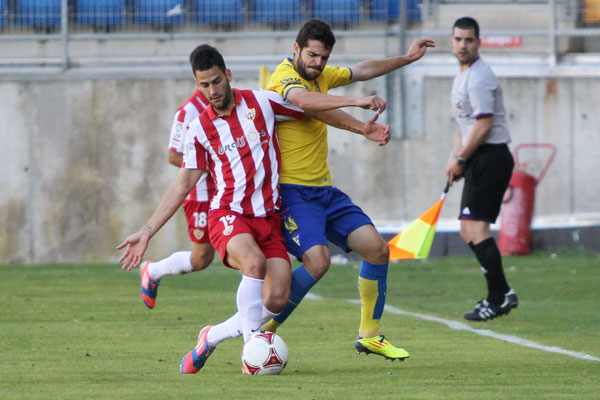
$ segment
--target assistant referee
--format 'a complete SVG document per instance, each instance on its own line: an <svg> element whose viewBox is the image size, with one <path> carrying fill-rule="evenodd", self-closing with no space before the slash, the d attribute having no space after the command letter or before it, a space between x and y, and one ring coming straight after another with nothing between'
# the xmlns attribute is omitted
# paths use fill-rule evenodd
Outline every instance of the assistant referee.
<svg viewBox="0 0 600 400"><path fill-rule="evenodd" d="M506 115L501 88L494 73L479 55L480 40L478 23L471 17L462 17L455 22L451 39L452 49L459 63L460 71L453 81L451 98L456 117L457 127L454 134L454 143L445 171L450 185L461 178L465 179L461 202L460 221L460 235L469 246L479 261L487 282L488 292L487 297L479 301L471 311L464 314L465 319L473 321L485 321L506 314L518 306L518 298L507 282L503 269L501 255L490 230L490 224L494 223L499 213L503 196L508 186L514 165L514 161L508 147L511 139L506 119Z"/></svg>

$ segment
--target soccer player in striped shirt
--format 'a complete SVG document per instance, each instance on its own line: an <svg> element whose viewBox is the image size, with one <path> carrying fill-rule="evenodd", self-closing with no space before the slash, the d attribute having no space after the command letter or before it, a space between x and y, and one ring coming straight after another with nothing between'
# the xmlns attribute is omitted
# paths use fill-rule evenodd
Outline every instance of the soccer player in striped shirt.
<svg viewBox="0 0 600 400"><path fill-rule="evenodd" d="M306 121L291 121L278 124L282 161L281 178L283 234L290 253L303 263L293 271L291 295L287 306L280 314L263 326L263 330L274 331L283 323L309 291L327 271L330 265L329 240L346 251L355 250L363 259L359 274L359 291L361 298L361 320L355 347L360 352L377 354L389 359L404 359L410 356L407 351L391 344L380 332L380 321L385 304L389 251L386 243L378 233L369 217L344 193L332 185L327 159L328 154L327 127L320 121L310 119ZM327 95L329 89L377 77L420 59L434 43L428 39L422 39L412 44L407 54L380 60L368 60L351 67L336 67L327 65L336 38L329 25L317 18L304 23L294 43L294 56L283 61L272 74L267 89L275 90L285 99L307 111L319 109L355 106L380 111L386 106L375 102L367 103L343 96Z"/></svg>
<svg viewBox="0 0 600 400"><path fill-rule="evenodd" d="M178 251L159 261L147 261L142 264L141 273L141 285L140 294L145 305L151 309L155 306L158 288L163 277L169 275L179 275L204 269L211 263L214 257L214 249L209 240L207 215L208 217L209 199L214 189L214 183L209 173L204 172L194 187L186 197L183 203L183 209L186 216L191 247L191 251ZM198 88L195 93L183 103L175 113L170 133L168 155L168 159L171 164L180 168L183 160L183 148L185 140L185 136L189 123L199 116L209 104Z"/></svg>
<svg viewBox="0 0 600 400"><path fill-rule="evenodd" d="M276 120L304 118L302 110L285 102L279 95L271 91L236 90L230 87L231 74L218 51L205 44L195 49L190 58L197 84L211 105L191 123L186 138L183 163L175 182L168 189L152 216L140 231L126 238L118 248L127 248L120 259L124 268L139 264L151 238L175 212L206 170L210 171L216 186L210 205L208 220L211 241L227 266L241 271L242 277L237 294L238 313L224 326L214 327L223 329L226 338L231 336L229 329L241 331L246 341L255 332L259 330L265 316L273 315L285 305L289 296L290 284L290 263L280 229L278 174L280 161L276 133ZM181 373L195 373L201 368L214 349L222 332L209 326L201 330L196 348L184 356L180 367Z"/></svg>
<svg viewBox="0 0 600 400"><path fill-rule="evenodd" d="M185 141L183 163L176 180L167 191L153 214L142 229L126 238L117 248L125 250L119 260L125 269L131 269L140 263L152 236L170 219L191 189L206 170L210 171L215 183L215 193L210 202L208 221L210 240L227 266L241 271L242 275L236 298L238 312L227 320L217 325L204 327L199 333L197 346L183 357L179 370L184 374L195 373L201 369L218 344L225 339L243 335L244 342L266 322L285 306L289 297L291 282L290 262L282 235L279 213L280 202L278 185L280 156L277 138L276 121L304 118L304 114L301 109L287 102L273 91L236 90L230 87L231 74L218 50L203 44L193 51L190 58L197 85L210 104L189 126ZM363 125L371 139L377 141L389 141L389 127L374 123L375 117ZM363 124L342 112L335 111L321 118L334 120L337 126L348 126L358 130Z"/></svg>

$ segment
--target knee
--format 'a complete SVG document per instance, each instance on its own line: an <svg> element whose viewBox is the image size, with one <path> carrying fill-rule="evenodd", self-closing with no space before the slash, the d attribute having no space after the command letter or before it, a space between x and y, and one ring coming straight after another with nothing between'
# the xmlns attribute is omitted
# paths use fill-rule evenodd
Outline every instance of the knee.
<svg viewBox="0 0 600 400"><path fill-rule="evenodd" d="M382 238L376 246L376 250L374 251L374 255L376 259L375 263L379 264L383 264L388 262L389 260L389 248L387 242L385 242Z"/></svg>
<svg viewBox="0 0 600 400"><path fill-rule="evenodd" d="M209 251L196 254L193 253L191 259L192 269L195 271L199 271L205 269L213 261L214 257L214 251Z"/></svg>
<svg viewBox="0 0 600 400"><path fill-rule="evenodd" d="M462 225L459 233L461 237L465 243L468 243L472 241L471 236L467 228L463 226Z"/></svg>
<svg viewBox="0 0 600 400"><path fill-rule="evenodd" d="M278 313L284 309L289 299L290 291L288 290L280 290L276 291L271 291L263 296L263 303L266 308L270 311L274 313Z"/></svg>
<svg viewBox="0 0 600 400"><path fill-rule="evenodd" d="M330 265L330 259L320 258L318 259L313 259L309 261L303 262L304 268L308 271L311 276L317 280L321 278L326 274L329 269Z"/></svg>
<svg viewBox="0 0 600 400"><path fill-rule="evenodd" d="M253 278L260 279L264 279L266 274L266 260L264 256L256 255L250 255L245 261L243 265L242 273L247 276Z"/></svg>
<svg viewBox="0 0 600 400"><path fill-rule="evenodd" d="M386 264L389 260L389 248L387 242L384 241L383 238L379 237L378 240L372 242L366 254L361 254L361 257L366 261L375 264Z"/></svg>

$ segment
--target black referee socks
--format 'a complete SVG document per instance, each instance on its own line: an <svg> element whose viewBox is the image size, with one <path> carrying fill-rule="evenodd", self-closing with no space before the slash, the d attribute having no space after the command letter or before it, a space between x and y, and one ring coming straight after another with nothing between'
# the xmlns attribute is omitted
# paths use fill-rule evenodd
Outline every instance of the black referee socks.
<svg viewBox="0 0 600 400"><path fill-rule="evenodd" d="M504 299L504 294L510 290L510 288L506 280L503 269L501 255L494 238L490 237L477 244L470 242L468 244L476 256L481 265L486 271L484 274L487 282L488 290L488 301L493 304L501 304Z"/></svg>

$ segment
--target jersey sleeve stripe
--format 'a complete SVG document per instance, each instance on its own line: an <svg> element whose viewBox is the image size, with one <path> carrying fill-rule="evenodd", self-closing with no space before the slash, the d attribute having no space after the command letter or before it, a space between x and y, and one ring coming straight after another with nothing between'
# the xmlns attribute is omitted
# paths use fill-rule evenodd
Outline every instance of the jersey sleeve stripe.
<svg viewBox="0 0 600 400"><path fill-rule="evenodd" d="M177 117L177 121L184 123L185 119L187 113L184 105L179 111Z"/></svg>

